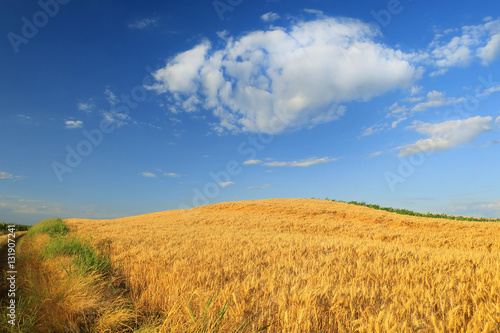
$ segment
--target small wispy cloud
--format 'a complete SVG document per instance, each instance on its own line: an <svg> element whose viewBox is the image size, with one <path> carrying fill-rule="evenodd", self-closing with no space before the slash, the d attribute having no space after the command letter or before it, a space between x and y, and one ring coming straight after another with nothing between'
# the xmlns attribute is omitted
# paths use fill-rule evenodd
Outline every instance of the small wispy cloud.
<svg viewBox="0 0 500 333"><path fill-rule="evenodd" d="M103 118L108 122L115 125L115 126L120 127L128 124L131 119L131 118L128 114L120 112L114 111L107 111L102 113Z"/></svg>
<svg viewBox="0 0 500 333"><path fill-rule="evenodd" d="M396 102L388 108L391 114L403 114L408 111L408 110L407 106L403 105L399 105L398 102ZM422 99L421 97L418 97L414 98L409 98L414 101L418 101Z"/></svg>
<svg viewBox="0 0 500 333"><path fill-rule="evenodd" d="M32 117L26 115L20 114L17 115L17 116L24 119L32 119Z"/></svg>
<svg viewBox="0 0 500 333"><path fill-rule="evenodd" d="M442 92L436 91L432 91L427 94L427 101L422 102L415 105L412 109L412 111L424 111L430 108L440 107L443 106L457 104L465 101L465 97L455 98L446 98Z"/></svg>
<svg viewBox="0 0 500 333"><path fill-rule="evenodd" d="M388 125L387 123L386 123L382 123L384 124L376 124L368 128L364 129L361 135L363 137L372 135L382 131L389 126Z"/></svg>
<svg viewBox="0 0 500 333"><path fill-rule="evenodd" d="M159 18L158 17L155 17L151 18L146 18L138 20L132 23L128 24L128 28L133 29L139 30L143 30L148 28L153 27L158 25Z"/></svg>
<svg viewBox="0 0 500 333"><path fill-rule="evenodd" d="M304 12L318 16L323 16L324 14L324 12L320 10L312 9L306 9L308 8L304 9Z"/></svg>
<svg viewBox="0 0 500 333"><path fill-rule="evenodd" d="M223 182L217 183L220 185L218 186L224 187L231 186L229 185L234 185L235 183L236 182L229 181L227 182Z"/></svg>
<svg viewBox="0 0 500 333"><path fill-rule="evenodd" d="M84 218L96 219L101 218L116 218L123 216L123 212L117 211L111 211L109 206L103 205L71 205L66 203L46 201L47 200L36 200L15 196L6 196L0 195L0 209L5 210L9 210L14 213L29 214L42 214L46 216L52 216L69 217L78 216Z"/></svg>
<svg viewBox="0 0 500 333"><path fill-rule="evenodd" d="M392 122L391 127L392 129L396 128L399 123L407 119L407 117L402 117Z"/></svg>
<svg viewBox="0 0 500 333"><path fill-rule="evenodd" d="M0 208L10 210L15 213L30 214L46 214L51 213L55 215L61 216L62 211L59 204L42 200L31 200L16 196L0 196Z"/></svg>
<svg viewBox="0 0 500 333"><path fill-rule="evenodd" d="M427 139L421 139L414 143L398 147L400 151L398 156L407 156L423 152L430 152L443 151L459 145L473 142L481 134L493 129L493 124L492 117L485 117L478 116L459 120L446 121L441 123L434 124L415 121L411 127L420 133L429 136Z"/></svg>
<svg viewBox="0 0 500 333"><path fill-rule="evenodd" d="M376 157L382 155L383 153L382 151L379 151L372 153L367 157L368 159Z"/></svg>
<svg viewBox="0 0 500 333"><path fill-rule="evenodd" d="M276 161L263 163L263 165L270 167L307 167L313 165L322 164L332 162L340 159L338 158L322 157L324 158L312 158L296 161L287 162L285 161Z"/></svg>
<svg viewBox="0 0 500 333"><path fill-rule="evenodd" d="M77 109L86 113L90 113L94 111L95 107L96 107L92 100L87 101L89 102L79 102L77 105Z"/></svg>
<svg viewBox="0 0 500 333"><path fill-rule="evenodd" d="M174 178L178 178L182 176L181 175L174 173L163 173L163 175Z"/></svg>
<svg viewBox="0 0 500 333"><path fill-rule="evenodd" d="M480 204L479 206L482 208L499 208L500 210L500 202L493 202L495 203Z"/></svg>
<svg viewBox="0 0 500 333"><path fill-rule="evenodd" d="M157 178L158 176L156 174L149 172L142 172L139 174L147 178Z"/></svg>
<svg viewBox="0 0 500 333"><path fill-rule="evenodd" d="M271 22L275 21L281 17L276 13L271 12L267 12L260 17L262 21L267 22Z"/></svg>
<svg viewBox="0 0 500 333"><path fill-rule="evenodd" d="M263 184L265 185L257 186L252 186L245 188L248 189L264 189L272 186L272 184Z"/></svg>
<svg viewBox="0 0 500 333"><path fill-rule="evenodd" d="M257 159L253 159L245 161L242 163L245 165L253 165L262 163L262 161Z"/></svg>
<svg viewBox="0 0 500 333"><path fill-rule="evenodd" d="M119 102L119 98L115 95L113 91L112 91L108 88L106 88L104 92L104 93L107 97L107 99L108 103L112 106L114 106Z"/></svg>
<svg viewBox="0 0 500 333"><path fill-rule="evenodd" d="M0 171L0 180L6 179L13 180L20 180L25 178L24 176L14 175L10 173Z"/></svg>
<svg viewBox="0 0 500 333"><path fill-rule="evenodd" d="M428 56L432 64L439 69L429 75L433 76L444 74L450 67L465 67L470 65L474 60L479 59L483 65L487 66L500 55L500 33L498 27L500 23L499 19L492 21L487 21L483 24L463 26L461 29L448 29L442 33L437 33L433 42L429 45ZM448 40L439 40L445 35L456 34Z"/></svg>
<svg viewBox="0 0 500 333"><path fill-rule="evenodd" d="M498 86L493 86L485 89L480 93L477 96L479 97L488 96L493 93L500 92L500 85L496 85Z"/></svg>
<svg viewBox="0 0 500 333"><path fill-rule="evenodd" d="M77 120L75 121L71 120L67 120L63 123L65 124L65 129L75 129L83 127L83 121Z"/></svg>
<svg viewBox="0 0 500 333"><path fill-rule="evenodd" d="M496 144L500 144L500 140L492 140L490 141L489 141L483 145L481 146L484 147L488 147Z"/></svg>

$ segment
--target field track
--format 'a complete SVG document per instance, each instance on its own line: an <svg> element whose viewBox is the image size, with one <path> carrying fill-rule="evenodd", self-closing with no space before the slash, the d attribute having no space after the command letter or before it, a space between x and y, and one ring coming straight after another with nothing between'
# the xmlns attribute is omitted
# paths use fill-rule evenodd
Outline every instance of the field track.
<svg viewBox="0 0 500 333"><path fill-rule="evenodd" d="M189 302L200 308L215 292L218 306L230 299L226 330L249 318L249 327L254 329L273 323L271 332L319 331L362 332L368 331L399 332L438 332L451 331L490 332L500 331L500 223L486 222L468 222L407 216L344 203L310 199L271 199L267 200L222 203L185 210L176 210L111 220L66 219L73 233L86 237L92 236L92 242L109 244L113 261L123 263L123 273L132 289L133 302L139 310L163 313L167 318L164 325L182 330L189 317L186 307Z"/></svg>

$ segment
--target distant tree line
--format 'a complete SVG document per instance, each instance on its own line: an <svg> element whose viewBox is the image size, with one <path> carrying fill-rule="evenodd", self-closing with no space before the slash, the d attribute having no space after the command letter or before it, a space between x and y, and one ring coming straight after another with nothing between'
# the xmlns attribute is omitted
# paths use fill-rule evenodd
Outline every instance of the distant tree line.
<svg viewBox="0 0 500 333"><path fill-rule="evenodd" d="M366 202L362 202L350 201L348 202L340 200L332 200L327 198L324 200L329 200L334 202L338 202L345 203L367 207L379 210L383 210L385 211L392 212L404 215L423 217L434 218L439 218L455 220L463 221L482 222L500 222L500 219L490 218L492 219L486 218L466 217L460 216L456 216L444 214L420 213L405 209L398 209L390 207L382 207L378 205L372 204L367 204Z"/></svg>
<svg viewBox="0 0 500 333"><path fill-rule="evenodd" d="M4 222L1 222L0 225L0 231L8 231L9 227L10 226L14 225L15 231L27 231L32 227L28 225L13 224L9 224Z"/></svg>

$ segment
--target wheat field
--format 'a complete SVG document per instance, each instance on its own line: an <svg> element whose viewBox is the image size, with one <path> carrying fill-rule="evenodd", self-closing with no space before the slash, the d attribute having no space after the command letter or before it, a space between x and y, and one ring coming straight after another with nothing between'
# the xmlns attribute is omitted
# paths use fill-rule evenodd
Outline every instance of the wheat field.
<svg viewBox="0 0 500 333"><path fill-rule="evenodd" d="M267 332L500 332L500 224L491 222L467 222L406 216L343 203L311 199L272 199L216 204L185 210L176 210L112 220L69 219L65 221L75 235L91 238L93 242L109 244L113 262L121 264L121 271L131 291L130 298L139 314L157 319L151 324L150 331L165 332L185 332L200 324L207 301L213 296L215 300L206 313L208 326L216 324L218 314L226 303L229 308L218 328L222 332L234 331L244 323L242 331L253 332L268 325Z"/></svg>

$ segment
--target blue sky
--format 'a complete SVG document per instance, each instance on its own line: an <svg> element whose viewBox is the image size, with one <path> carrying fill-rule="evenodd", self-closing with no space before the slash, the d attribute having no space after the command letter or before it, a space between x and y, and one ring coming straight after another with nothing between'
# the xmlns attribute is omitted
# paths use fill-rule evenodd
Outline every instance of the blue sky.
<svg viewBox="0 0 500 333"><path fill-rule="evenodd" d="M0 86L0 220L13 223L32 224L49 217L113 218L220 202L273 198L326 198L362 201L418 211L500 218L499 142L500 138L500 6L498 1L307 1L107 1L43 0L39 1L7 1L1 4Z"/></svg>

